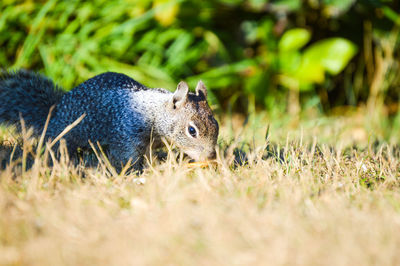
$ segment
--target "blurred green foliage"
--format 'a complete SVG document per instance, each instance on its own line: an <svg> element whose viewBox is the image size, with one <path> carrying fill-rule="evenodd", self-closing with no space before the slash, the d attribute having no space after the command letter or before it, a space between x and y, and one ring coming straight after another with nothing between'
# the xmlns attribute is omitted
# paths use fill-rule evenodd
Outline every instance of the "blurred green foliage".
<svg viewBox="0 0 400 266"><path fill-rule="evenodd" d="M224 109L228 107L245 113L250 105L271 111L285 112L292 105L297 105L297 110L313 107L323 112L332 112L337 107L366 105L371 107L384 106L389 114L396 114L399 109L400 80L399 53L400 3L396 0L270 0L220 0L206 1L184 0L100 0L88 1L66 0L32 1L4 0L0 2L0 67L7 69L27 68L41 71L68 89L96 74L106 71L122 72L149 86L173 89L179 80L186 79L192 87L201 78L211 90L210 100Z"/></svg>

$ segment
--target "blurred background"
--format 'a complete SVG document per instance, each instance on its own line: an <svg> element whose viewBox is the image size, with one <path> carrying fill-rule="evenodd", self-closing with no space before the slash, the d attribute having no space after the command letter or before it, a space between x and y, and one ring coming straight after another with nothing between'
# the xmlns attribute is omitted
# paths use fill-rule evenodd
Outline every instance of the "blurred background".
<svg viewBox="0 0 400 266"><path fill-rule="evenodd" d="M345 115L356 112L378 115L387 119L388 126L400 128L399 102L400 94L400 52L399 48L400 12L400 0L275 0L216 0L208 1L186 0L106 0L84 1L65 0L31 1L2 0L0 4L0 67L4 69L26 68L43 73L68 90L85 80L104 71L123 72L149 87L162 87L173 90L179 80L186 80L193 87L201 78L211 91L209 100L219 114L241 114L245 116L256 111L268 113L271 118L286 115L293 117Z"/></svg>

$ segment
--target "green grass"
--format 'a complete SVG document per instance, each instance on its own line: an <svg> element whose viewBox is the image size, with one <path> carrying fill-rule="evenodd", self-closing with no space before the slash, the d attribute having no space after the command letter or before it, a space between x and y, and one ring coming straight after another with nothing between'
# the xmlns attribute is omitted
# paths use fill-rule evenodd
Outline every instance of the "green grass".
<svg viewBox="0 0 400 266"><path fill-rule="evenodd" d="M242 121L236 118L223 120L217 166L203 169L186 167L186 162L175 161L177 154L170 152L166 162L154 160L140 176L133 174L117 176L102 165L92 168L75 167L64 155L50 167L45 162L45 154L37 158L32 167L22 172L20 155L0 173L0 265L7 265L270 265L398 265L400 261L400 150L398 144L375 140L380 129L374 124L374 132L364 125L372 120L365 116L297 121L294 125L292 120L270 120L262 116L255 116L242 128ZM232 153L236 146L247 154L248 161L243 166L235 166ZM16 136L5 130L1 132L3 140L8 139L12 146ZM35 151L31 141L25 138L25 151ZM269 142L265 143L264 134L269 123Z"/></svg>

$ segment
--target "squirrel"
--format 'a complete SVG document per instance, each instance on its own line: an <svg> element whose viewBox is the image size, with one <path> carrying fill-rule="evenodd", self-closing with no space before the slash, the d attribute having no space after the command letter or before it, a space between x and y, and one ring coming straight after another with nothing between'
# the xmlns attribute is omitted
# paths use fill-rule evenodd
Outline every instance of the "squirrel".
<svg viewBox="0 0 400 266"><path fill-rule="evenodd" d="M49 121L45 139L54 139L68 126L85 113L83 120L64 136L70 153L80 148L89 148L89 141L108 147L108 154L113 165L118 168L132 160L135 169L141 167L143 157L151 146L157 148L162 142L163 138L176 144L183 152L196 161L214 159L216 155L215 149L219 131L219 126L207 102L207 90L203 82L199 80L194 93L190 92L187 83L181 80L174 93L161 88L150 89L124 74L111 72L100 74L89 79L66 93L61 88L45 76L26 70L13 71L4 71L0 73L0 123L18 125L22 116L26 126L32 127L36 137L42 134L50 108L55 106Z"/></svg>

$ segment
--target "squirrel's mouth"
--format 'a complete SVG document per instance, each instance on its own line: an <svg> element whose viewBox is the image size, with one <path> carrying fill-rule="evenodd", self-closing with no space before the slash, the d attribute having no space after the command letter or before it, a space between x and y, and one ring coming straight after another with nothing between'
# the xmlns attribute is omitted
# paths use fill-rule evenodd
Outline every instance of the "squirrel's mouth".
<svg viewBox="0 0 400 266"><path fill-rule="evenodd" d="M201 152L193 150L188 150L183 152L192 159L188 161L191 162L201 162L205 161L212 160L216 159L216 151L214 150L207 152L203 151Z"/></svg>

